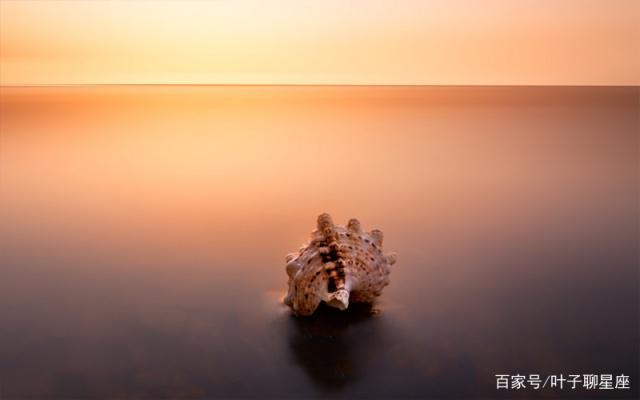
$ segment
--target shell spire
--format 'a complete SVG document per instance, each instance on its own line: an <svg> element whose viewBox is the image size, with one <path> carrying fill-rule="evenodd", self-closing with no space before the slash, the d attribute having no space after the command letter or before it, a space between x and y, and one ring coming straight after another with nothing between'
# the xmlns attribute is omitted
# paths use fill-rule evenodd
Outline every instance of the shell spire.
<svg viewBox="0 0 640 400"><path fill-rule="evenodd" d="M311 241L297 251L286 256L286 271L289 278L289 289L284 301L298 315L312 315L322 301L331 306L343 310L348 308L350 302L358 302L371 303L389 283L390 266L396 261L395 253L384 254L382 250L383 233L375 228L368 233L363 231L358 219L350 219L346 226L335 225L330 215L324 212L317 218L317 229L313 232Z"/></svg>
<svg viewBox="0 0 640 400"><path fill-rule="evenodd" d="M361 225L358 219L353 218L348 221L347 227L350 232L356 233L360 233L361 231Z"/></svg>

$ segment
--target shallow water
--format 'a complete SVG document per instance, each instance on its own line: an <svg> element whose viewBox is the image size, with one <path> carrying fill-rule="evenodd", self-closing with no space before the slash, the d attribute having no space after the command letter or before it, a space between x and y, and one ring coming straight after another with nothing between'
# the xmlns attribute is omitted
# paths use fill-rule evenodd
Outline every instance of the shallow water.
<svg viewBox="0 0 640 400"><path fill-rule="evenodd" d="M287 87L99 86L91 87L2 88L0 134L0 398L254 398L277 397L397 398L534 397L638 397L639 369L638 228L639 88ZM286 288L283 256L305 242L318 214L327 210L340 224L356 216L366 229L379 228L385 232L385 248L400 255L379 303L340 314L324 309L310 319L295 318L280 302ZM630 374L631 391L590 392L583 390L496 391L495 374Z"/></svg>

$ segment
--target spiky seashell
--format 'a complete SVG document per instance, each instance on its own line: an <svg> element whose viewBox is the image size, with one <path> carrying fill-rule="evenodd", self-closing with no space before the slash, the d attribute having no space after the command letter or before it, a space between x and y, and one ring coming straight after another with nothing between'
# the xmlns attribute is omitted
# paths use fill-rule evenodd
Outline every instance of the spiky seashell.
<svg viewBox="0 0 640 400"><path fill-rule="evenodd" d="M286 270L289 280L288 294L283 301L298 315L312 315L322 300L333 307L343 310L347 308L350 302L359 302L370 303L381 294L383 288L389 284L390 265L396 262L396 253L383 254L382 249L383 233L376 229L366 232L362 231L358 220L350 219L346 227L334 224L329 214L324 213L318 217L317 228L312 232L310 242L294 253L290 253L286 258L287 263Z"/></svg>

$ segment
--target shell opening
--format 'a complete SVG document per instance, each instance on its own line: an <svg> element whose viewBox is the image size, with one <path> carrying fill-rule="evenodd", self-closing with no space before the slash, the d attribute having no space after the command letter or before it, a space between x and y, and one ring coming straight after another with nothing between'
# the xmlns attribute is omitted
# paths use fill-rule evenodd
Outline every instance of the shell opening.
<svg viewBox="0 0 640 400"><path fill-rule="evenodd" d="M335 292L329 294L329 298L326 302L329 306L337 308L341 310L347 310L349 303L349 292L345 289L340 289Z"/></svg>

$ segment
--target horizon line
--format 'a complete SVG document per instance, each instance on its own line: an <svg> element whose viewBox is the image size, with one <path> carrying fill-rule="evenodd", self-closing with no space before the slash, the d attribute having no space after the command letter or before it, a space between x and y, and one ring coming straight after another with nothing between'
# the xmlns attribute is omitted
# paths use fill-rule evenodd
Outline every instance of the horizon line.
<svg viewBox="0 0 640 400"><path fill-rule="evenodd" d="M340 84L288 83L185 83L68 83L66 84L0 84L2 88L54 87L93 87L116 86L185 86L194 87L199 86L203 87L207 86L228 87L273 87L277 86L294 87L640 87L640 83L636 84L614 84L610 85L602 84L587 84L583 85L577 84Z"/></svg>

